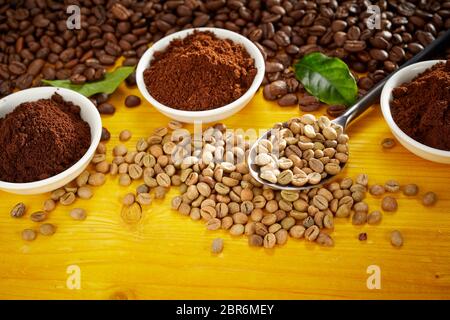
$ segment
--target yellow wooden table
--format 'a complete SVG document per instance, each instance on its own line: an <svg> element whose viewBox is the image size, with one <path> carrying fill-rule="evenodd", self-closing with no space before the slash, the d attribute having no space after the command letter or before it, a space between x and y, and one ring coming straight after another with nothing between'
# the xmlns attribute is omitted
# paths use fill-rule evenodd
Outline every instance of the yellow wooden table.
<svg viewBox="0 0 450 320"><path fill-rule="evenodd" d="M384 183L388 179L398 179L400 183L418 183L422 193L432 190L438 194L440 200L434 208L424 208L418 199L399 195L399 210L393 214L384 214L382 223L378 226L355 227L346 219L338 219L333 234L335 248L325 248L300 240L289 239L287 245L272 250L248 247L247 237L233 237L223 231L207 231L203 223L180 215L170 209L170 199L179 192L174 187L164 200L154 201L152 205L145 209L143 219L135 225L126 224L121 217L121 196L135 189L137 182L128 188L119 186L116 178L109 178L105 185L95 189L95 196L90 200L79 200L71 207L59 206L50 216L49 221L57 226L57 233L50 237L39 236L33 243L21 240L21 229L38 226L29 220L29 214L40 209L48 195L20 196L0 192L0 298L9 299L331 299L450 298L450 167L423 160L411 154L400 145L388 151L381 150L380 140L392 136L377 107L368 111L350 127L351 147L351 160L346 171L350 177L365 171L370 177L370 182ZM148 136L154 128L165 125L169 120L146 103L135 109L126 109L123 104L125 96L131 93L139 94L137 89L130 90L123 84L110 99L118 109L115 115L103 117L104 125L111 131L112 137L108 144L109 152L118 141L118 133L125 128L131 130L134 137L126 144L132 148L138 138ZM298 107L283 108L264 100L261 91L243 111L224 121L231 128L267 128L277 121L283 121L299 114ZM368 289L367 282L371 266L379 266L381 289ZM28 215L20 219L10 218L9 211L16 202L24 202L28 207ZM401 230L404 237L404 246L398 250L389 243L389 233L395 229ZM87 208L88 218L84 221L74 221L67 214L72 207ZM223 253L217 256L210 254L211 240L223 236L225 244ZM380 199L368 197L369 207L373 210L380 208ZM360 232L367 232L368 240L364 242L357 240Z"/></svg>

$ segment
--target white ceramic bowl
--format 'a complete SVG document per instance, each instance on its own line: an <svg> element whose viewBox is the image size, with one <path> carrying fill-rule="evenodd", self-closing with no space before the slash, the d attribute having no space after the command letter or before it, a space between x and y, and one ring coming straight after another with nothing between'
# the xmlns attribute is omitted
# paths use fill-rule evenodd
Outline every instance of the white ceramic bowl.
<svg viewBox="0 0 450 320"><path fill-rule="evenodd" d="M259 50L250 40L239 34L225 29L215 28L196 28L181 31L167 36L159 40L148 49L141 58L138 64L136 72L136 78L138 87L142 95L158 110L165 115L171 118L179 121L188 123L201 122L214 122L228 117L241 110L252 98L262 83L265 71L265 64L263 56ZM160 103L150 95L144 82L143 74L144 70L148 67L152 60L155 52L165 50L171 41L178 38L184 38L195 31L209 31L214 33L218 38L225 39L229 39L236 43L242 44L253 59L254 59L257 72L252 84L245 94L238 99L229 104L212 110L200 111L187 111L175 109L164 105Z"/></svg>
<svg viewBox="0 0 450 320"><path fill-rule="evenodd" d="M392 89L402 84L410 81L417 75L439 62L446 62L443 60L431 60L413 64L395 73L386 83L382 91L380 102L383 115L390 128L390 129L393 134L402 145L410 151L418 156L431 161L441 163L450 164L450 151L446 151L430 147L419 142L413 139L401 130L393 120L390 108L390 102L392 99Z"/></svg>
<svg viewBox="0 0 450 320"><path fill-rule="evenodd" d="M83 157L73 165L64 171L56 175L43 180L26 183L13 183L0 181L0 189L11 193L20 194L38 194L48 192L59 188L75 179L89 164L95 152L101 138L102 124L100 115L95 106L88 98L74 91L62 88L48 87L37 87L16 92L1 99L0 102L0 118L13 111L15 107L24 102L34 101L45 98L49 98L55 93L61 95L65 100L70 101L79 106L81 110L81 117L89 124L91 131L91 145Z"/></svg>

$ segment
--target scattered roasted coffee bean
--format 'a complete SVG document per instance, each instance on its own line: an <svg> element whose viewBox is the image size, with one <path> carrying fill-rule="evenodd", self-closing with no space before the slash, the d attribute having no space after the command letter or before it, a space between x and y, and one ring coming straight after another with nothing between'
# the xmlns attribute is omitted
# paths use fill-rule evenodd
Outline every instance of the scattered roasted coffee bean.
<svg viewBox="0 0 450 320"><path fill-rule="evenodd" d="M397 201L396 199L390 196L387 196L382 199L382 203L381 206L384 211L391 212L396 211L398 206Z"/></svg>
<svg viewBox="0 0 450 320"><path fill-rule="evenodd" d="M11 217L18 218L22 217L25 213L26 211L26 207L24 203L17 203L13 208L10 213Z"/></svg>
<svg viewBox="0 0 450 320"><path fill-rule="evenodd" d="M102 141L109 141L111 136L110 132L104 127L102 127L101 140Z"/></svg>
<svg viewBox="0 0 450 320"><path fill-rule="evenodd" d="M404 186L403 187L403 194L407 196L415 196L417 195L419 191L419 187L415 184L408 184Z"/></svg>
<svg viewBox="0 0 450 320"><path fill-rule="evenodd" d="M367 238L367 233L360 233L358 236L359 241L366 241L368 237Z"/></svg>
<svg viewBox="0 0 450 320"><path fill-rule="evenodd" d="M403 246L403 237L399 230L395 230L391 232L390 240L392 245L395 247L399 247Z"/></svg>
<svg viewBox="0 0 450 320"><path fill-rule="evenodd" d="M116 109L112 104L106 102L101 104L97 106L97 108L100 114L109 115L111 115L115 113Z"/></svg>
<svg viewBox="0 0 450 320"><path fill-rule="evenodd" d="M426 192L422 198L422 204L425 206L430 206L434 205L437 201L437 195L433 192Z"/></svg>
<svg viewBox="0 0 450 320"><path fill-rule="evenodd" d="M141 104L141 100L138 96L132 95L130 95L126 97L125 102L125 106L129 108L133 108L139 106Z"/></svg>
<svg viewBox="0 0 450 320"><path fill-rule="evenodd" d="M346 110L347 109L346 106L342 105L330 105L332 106L328 106L327 110L327 114L331 117L335 118L338 117L343 114Z"/></svg>

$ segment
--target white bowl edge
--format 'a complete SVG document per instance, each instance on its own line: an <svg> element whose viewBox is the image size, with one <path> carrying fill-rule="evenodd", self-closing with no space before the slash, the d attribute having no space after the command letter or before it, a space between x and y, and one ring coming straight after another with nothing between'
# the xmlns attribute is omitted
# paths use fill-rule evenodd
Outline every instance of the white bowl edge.
<svg viewBox="0 0 450 320"><path fill-rule="evenodd" d="M136 79L139 90L148 102L163 114L169 117L183 122L192 123L197 121L212 122L220 120L232 115L242 109L252 98L259 88L264 77L265 69L265 63L261 53L257 47L248 39L241 35L225 29L204 27L202 28L194 28L183 30L167 36L154 43L143 55L139 61L136 71ZM225 39L229 39L235 42L243 45L249 54L254 60L257 73L250 87L241 97L227 105L212 110L198 111L188 111L171 108L160 103L150 95L146 87L143 77L143 73L150 63L155 52L164 50L169 44L173 40L177 38L183 38L195 31L209 31L215 34L218 38Z"/></svg>
<svg viewBox="0 0 450 320"><path fill-rule="evenodd" d="M394 121L391 113L390 102L392 99L392 89L398 86L413 79L417 75L439 62L445 62L445 60L430 60L413 64L400 70L387 81L383 88L380 100L381 109L384 117L389 127L394 135L405 148L418 156L428 160L441 163L450 164L450 151L442 150L430 147L415 140L402 131Z"/></svg>
<svg viewBox="0 0 450 320"><path fill-rule="evenodd" d="M37 87L16 92L0 99L0 117L2 117L11 111L21 103L26 102L49 98L55 93L60 94L65 100L70 101L79 106L82 119L88 123L91 131L91 142L90 146L84 155L75 163L70 167L62 172L49 178L37 181L24 183L15 183L0 181L0 189L11 193L22 194L39 194L54 190L63 186L77 177L89 164L100 141L102 128L102 121L97 109L93 103L86 97L72 90L55 87Z"/></svg>

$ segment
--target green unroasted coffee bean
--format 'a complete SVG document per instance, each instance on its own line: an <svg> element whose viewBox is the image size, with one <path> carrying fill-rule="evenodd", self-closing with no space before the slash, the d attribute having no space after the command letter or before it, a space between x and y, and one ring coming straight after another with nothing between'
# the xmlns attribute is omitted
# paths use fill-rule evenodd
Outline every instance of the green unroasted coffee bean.
<svg viewBox="0 0 450 320"><path fill-rule="evenodd" d="M288 238L288 231L284 229L281 229L276 232L275 231L276 243L279 245L283 245L287 242Z"/></svg>
<svg viewBox="0 0 450 320"><path fill-rule="evenodd" d="M137 202L141 205L150 205L151 203L151 197L149 193L139 193L136 197L136 202Z"/></svg>
<svg viewBox="0 0 450 320"><path fill-rule="evenodd" d="M37 235L35 230L29 229L24 229L21 234L22 235L22 239L26 241L31 241L35 240L35 239Z"/></svg>
<svg viewBox="0 0 450 320"><path fill-rule="evenodd" d="M30 215L30 219L34 222L41 222L47 219L48 214L46 212L42 211L39 211L35 212Z"/></svg>
<svg viewBox="0 0 450 320"><path fill-rule="evenodd" d="M93 194L93 193L92 189L88 186L83 186L79 188L78 187L77 193L78 197L82 199L88 199L92 198Z"/></svg>
<svg viewBox="0 0 450 320"><path fill-rule="evenodd" d="M123 198L122 202L124 205L128 205L128 206L135 202L135 197L133 193L130 193L126 194Z"/></svg>
<svg viewBox="0 0 450 320"><path fill-rule="evenodd" d="M18 218L22 217L25 214L26 208L25 204L21 202L21 203L16 204L13 208L10 213L11 217Z"/></svg>
<svg viewBox="0 0 450 320"><path fill-rule="evenodd" d="M85 210L81 208L73 208L69 213L70 217L75 220L85 220L87 216L87 214Z"/></svg>
<svg viewBox="0 0 450 320"><path fill-rule="evenodd" d="M428 192L423 196L422 200L422 204L425 206L430 206L434 205L437 201L437 195L433 192Z"/></svg>
<svg viewBox="0 0 450 320"><path fill-rule="evenodd" d="M307 239L309 241L315 241L319 235L320 231L320 230L317 225L313 225L306 229L306 230L304 234L306 240Z"/></svg>
<svg viewBox="0 0 450 320"><path fill-rule="evenodd" d="M156 180L158 184L159 185L163 187L170 187L171 181L170 177L165 173L160 173L156 176Z"/></svg>
<svg viewBox="0 0 450 320"><path fill-rule="evenodd" d="M231 235L236 236L242 235L244 233L245 229L244 225L240 224L236 224L231 227L229 232L230 232Z"/></svg>
<svg viewBox="0 0 450 320"><path fill-rule="evenodd" d="M380 196L384 194L385 192L385 188L383 186L379 185L375 184L377 185L372 185L369 189L369 193L374 196Z"/></svg>
<svg viewBox="0 0 450 320"><path fill-rule="evenodd" d="M267 233L264 237L263 242L263 246L266 248L270 249L275 247L276 243L276 238L275 234L271 233Z"/></svg>
<svg viewBox="0 0 450 320"><path fill-rule="evenodd" d="M124 173L122 173L121 175L120 173L119 180L119 184L122 186L128 186L130 185L132 181L130 176L128 174Z"/></svg>
<svg viewBox="0 0 450 320"><path fill-rule="evenodd" d="M211 247L211 252L214 254L218 254L222 252L223 251L224 243L223 239L221 238L217 238L213 240Z"/></svg>
<svg viewBox="0 0 450 320"><path fill-rule="evenodd" d="M92 186L100 186L104 184L106 180L106 177L103 173L97 172L90 174L88 181L88 184Z"/></svg>
<svg viewBox="0 0 450 320"><path fill-rule="evenodd" d="M396 211L398 207L397 200L394 198L390 196L387 196L383 198L381 206L383 210L388 212L392 212Z"/></svg>
<svg viewBox="0 0 450 320"><path fill-rule="evenodd" d="M289 234L294 238L299 239L303 237L305 233L305 227L299 225L295 225L289 230Z"/></svg>
<svg viewBox="0 0 450 320"><path fill-rule="evenodd" d="M127 141L132 137L132 133L128 130L124 130L120 132L119 136L119 140L123 142Z"/></svg>
<svg viewBox="0 0 450 320"><path fill-rule="evenodd" d="M66 206L71 205L76 199L76 197L74 193L72 192L66 192L59 200L60 204Z"/></svg>
<svg viewBox="0 0 450 320"><path fill-rule="evenodd" d="M365 211L357 211L353 214L352 219L352 224L355 225L362 225L366 223L367 221L367 212Z"/></svg>
<svg viewBox="0 0 450 320"><path fill-rule="evenodd" d="M206 223L206 228L209 230L217 230L221 228L221 220L217 218L210 218Z"/></svg>
<svg viewBox="0 0 450 320"><path fill-rule="evenodd" d="M131 179L136 180L141 178L143 173L143 171L142 167L138 165L133 163L134 164L130 164L128 168L128 173Z"/></svg>
<svg viewBox="0 0 450 320"><path fill-rule="evenodd" d="M248 239L248 242L250 246L260 247L263 246L263 238L262 236L257 234L252 234L254 235L250 235Z"/></svg>
<svg viewBox="0 0 450 320"><path fill-rule="evenodd" d="M403 194L407 196L413 196L417 195L419 191L419 187L415 184L408 184L403 187Z"/></svg>
<svg viewBox="0 0 450 320"><path fill-rule="evenodd" d="M379 211L374 211L370 213L369 213L367 217L367 221L369 225L375 225L380 223L382 219L382 213Z"/></svg>
<svg viewBox="0 0 450 320"><path fill-rule="evenodd" d="M45 223L39 226L39 230L40 234L45 235L43 236L48 236L53 235L56 231L56 226L52 225L54 224L47 223Z"/></svg>
<svg viewBox="0 0 450 320"><path fill-rule="evenodd" d="M385 184L384 188L385 186L386 191L393 193L394 193L400 190L400 184L395 180L388 180Z"/></svg>
<svg viewBox="0 0 450 320"><path fill-rule="evenodd" d="M51 212L52 211L56 208L56 204L54 200L50 199L48 199L44 202L43 207L43 211L47 212Z"/></svg>
<svg viewBox="0 0 450 320"><path fill-rule="evenodd" d="M319 245L323 246L330 247L334 246L334 242L331 236L321 231L317 237L316 241Z"/></svg>
<svg viewBox="0 0 450 320"><path fill-rule="evenodd" d="M395 247L401 247L403 244L403 237L399 230L394 230L391 234L391 244Z"/></svg>

